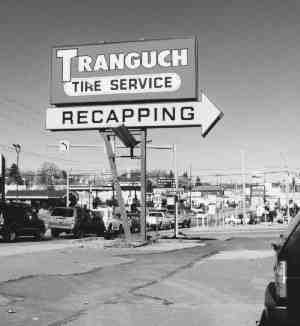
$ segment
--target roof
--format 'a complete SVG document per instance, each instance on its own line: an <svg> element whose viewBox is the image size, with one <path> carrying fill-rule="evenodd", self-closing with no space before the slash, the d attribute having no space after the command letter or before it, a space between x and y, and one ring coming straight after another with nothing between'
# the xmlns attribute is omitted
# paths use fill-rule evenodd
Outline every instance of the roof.
<svg viewBox="0 0 300 326"><path fill-rule="evenodd" d="M24 199L43 199L58 198L62 198L66 195L66 191L62 190L19 190L18 192L15 190L8 190L6 196L7 199L13 199L17 198Z"/></svg>

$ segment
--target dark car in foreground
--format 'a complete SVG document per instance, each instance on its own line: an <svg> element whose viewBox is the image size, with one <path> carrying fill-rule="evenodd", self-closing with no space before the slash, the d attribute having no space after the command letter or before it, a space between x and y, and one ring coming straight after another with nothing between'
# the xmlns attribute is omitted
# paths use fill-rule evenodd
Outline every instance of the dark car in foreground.
<svg viewBox="0 0 300 326"><path fill-rule="evenodd" d="M46 231L45 225L43 220L39 219L36 212L32 210L30 206L24 203L6 203L1 207L0 224L0 234L5 241L14 242L18 237L25 236L29 236L34 237L39 240L42 239Z"/></svg>
<svg viewBox="0 0 300 326"><path fill-rule="evenodd" d="M270 282L267 287L265 293L265 305L259 325L264 326L295 325L300 325L300 243L300 213L293 220L289 226L286 234L281 236L280 242L272 244L273 247L276 252L276 259L274 267L274 282Z"/></svg>

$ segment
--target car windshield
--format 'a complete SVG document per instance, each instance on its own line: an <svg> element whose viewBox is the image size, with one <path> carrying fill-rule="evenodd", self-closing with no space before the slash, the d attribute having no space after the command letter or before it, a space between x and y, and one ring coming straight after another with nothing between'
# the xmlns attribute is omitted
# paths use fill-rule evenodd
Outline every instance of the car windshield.
<svg viewBox="0 0 300 326"><path fill-rule="evenodd" d="M73 216L73 209L71 208L55 208L52 213L51 215L54 216L71 217Z"/></svg>

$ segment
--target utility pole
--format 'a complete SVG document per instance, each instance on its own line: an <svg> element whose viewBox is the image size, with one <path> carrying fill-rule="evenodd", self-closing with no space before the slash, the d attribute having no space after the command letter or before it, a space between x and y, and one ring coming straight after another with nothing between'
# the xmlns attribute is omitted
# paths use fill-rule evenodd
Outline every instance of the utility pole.
<svg viewBox="0 0 300 326"><path fill-rule="evenodd" d="M192 167L190 164L189 171L189 189L190 187L189 191L190 190L189 196L189 200L190 210L192 207Z"/></svg>
<svg viewBox="0 0 300 326"><path fill-rule="evenodd" d="M290 217L289 202L289 171L286 156L285 156L282 151L280 154L282 158L284 164L284 168L286 171L286 177L284 178L285 190L286 199L287 209L287 216L288 222L290 221Z"/></svg>
<svg viewBox="0 0 300 326"><path fill-rule="evenodd" d="M20 175L19 170L19 154L21 150L21 145L19 144L13 144L13 146L16 152L17 156L16 164L17 166L17 173L19 173ZM19 191L18 186L18 181L20 180L16 180L16 198L18 201L18 193L19 195L18 189Z"/></svg>
<svg viewBox="0 0 300 326"><path fill-rule="evenodd" d="M146 163L147 158L146 154L147 134L147 129L142 129L141 132L141 141L140 145L141 157L141 204L140 225L142 242L147 240L146 227L146 213L147 215L146 208L146 167L147 167Z"/></svg>
<svg viewBox="0 0 300 326"><path fill-rule="evenodd" d="M5 178L6 162L5 158L2 154L1 157L1 196L2 204L6 203L5 202Z"/></svg>
<svg viewBox="0 0 300 326"><path fill-rule="evenodd" d="M242 185L243 191L242 197L243 201L243 219L245 219L246 215L246 183L245 166L245 151L243 150L241 150L241 165L242 181L243 187Z"/></svg>
<svg viewBox="0 0 300 326"><path fill-rule="evenodd" d="M178 236L178 203L179 199L178 182L178 178L177 161L177 157L176 146L177 145L173 144L173 161L174 167L175 185L176 190L175 205L175 220L174 233L174 237L177 238Z"/></svg>
<svg viewBox="0 0 300 326"><path fill-rule="evenodd" d="M66 189L67 187L66 192L66 207L69 207L70 203L69 200L70 192L69 194L70 184L69 185L70 177L70 173L68 169L66 172L67 181L66 179Z"/></svg>

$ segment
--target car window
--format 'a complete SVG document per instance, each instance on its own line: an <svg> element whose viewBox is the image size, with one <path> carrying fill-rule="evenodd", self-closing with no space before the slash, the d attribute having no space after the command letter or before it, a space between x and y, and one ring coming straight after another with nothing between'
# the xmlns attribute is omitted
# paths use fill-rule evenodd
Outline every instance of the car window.
<svg viewBox="0 0 300 326"><path fill-rule="evenodd" d="M283 247L283 248L280 253L280 257L279 258L283 256L284 258L288 260L288 264L289 274L290 276L297 275L298 277L300 270L300 223L298 223L298 224L294 229L294 231L290 234Z"/></svg>
<svg viewBox="0 0 300 326"><path fill-rule="evenodd" d="M54 216L70 217L74 216L73 215L74 210L71 208L55 208L52 213L51 215Z"/></svg>
<svg viewBox="0 0 300 326"><path fill-rule="evenodd" d="M285 246L287 250L291 250L292 249L294 250L295 247L299 247L298 249L300 254L300 223L298 223L298 224L290 234L286 241Z"/></svg>
<svg viewBox="0 0 300 326"><path fill-rule="evenodd" d="M288 227L284 233L283 234L285 238L288 238L292 232L293 230L300 221L300 213L298 213L291 221L288 226Z"/></svg>

